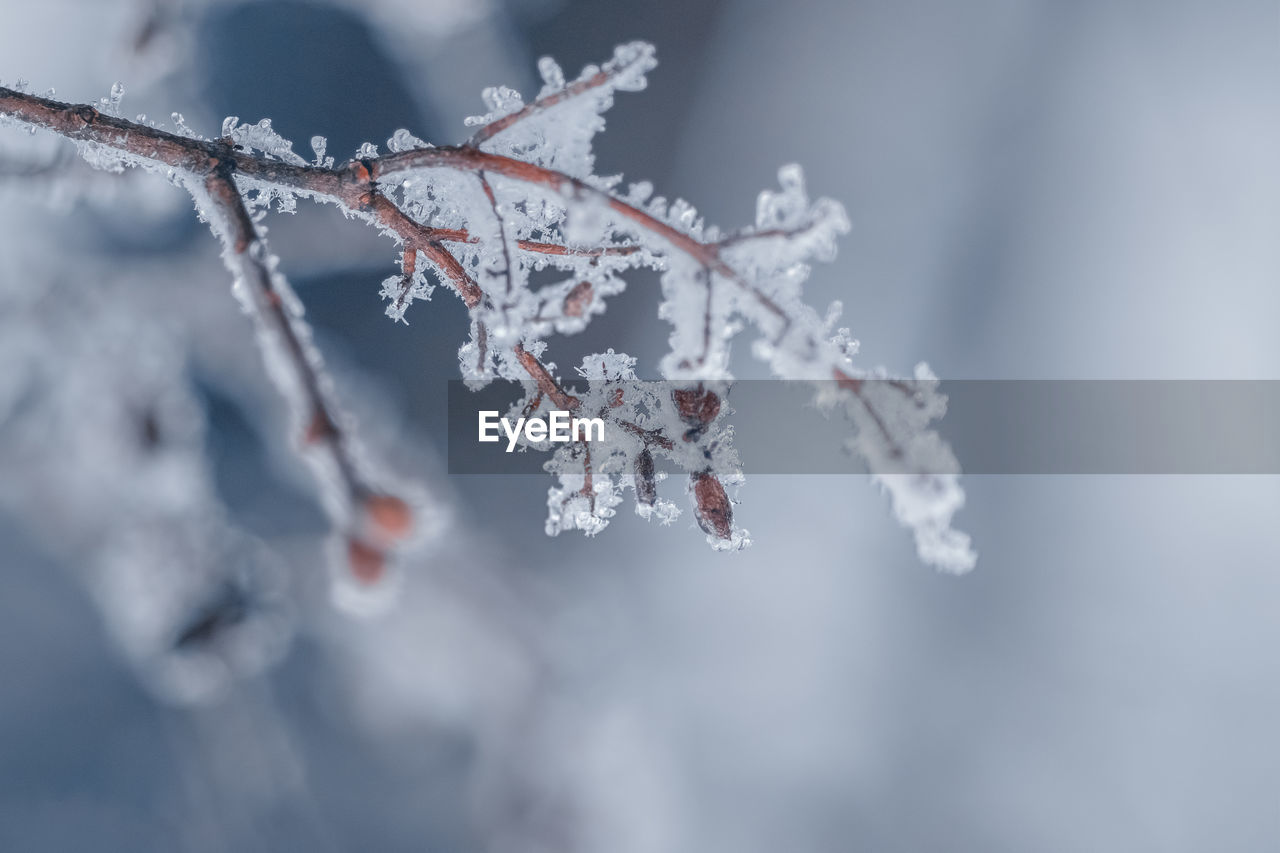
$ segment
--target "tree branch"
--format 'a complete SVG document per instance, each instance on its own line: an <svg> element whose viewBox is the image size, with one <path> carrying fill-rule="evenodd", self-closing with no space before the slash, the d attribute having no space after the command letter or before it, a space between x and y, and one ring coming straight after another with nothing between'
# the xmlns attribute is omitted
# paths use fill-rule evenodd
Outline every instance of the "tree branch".
<svg viewBox="0 0 1280 853"><path fill-rule="evenodd" d="M513 349L517 358L524 369L535 381L541 393L551 399L554 404L562 409L571 410L577 409L581 401L576 397L567 393L552 376L540 360L518 343Z"/></svg>
<svg viewBox="0 0 1280 853"><path fill-rule="evenodd" d="M785 345L817 365L828 343L802 308L786 307L728 261L722 252L750 240L799 239L813 226L763 228L705 242L600 186L544 166L481 149L479 145L521 121L635 69L629 62L649 62L642 53L639 58L598 72L487 125L466 145L409 149L329 167L290 162L235 146L231 139L204 140L176 134L102 113L90 106L76 106L0 87L0 117L47 129L82 143L114 149L135 165L173 168L187 183L205 183L209 192L236 196L229 219L241 233L235 244L258 242L232 174L265 186L286 189L337 205L384 230L403 246L402 268L409 284L419 251L471 310L481 375L488 355L488 330L480 308L487 305L488 296L446 244L470 244L478 241L464 228L437 228L412 218L384 192L379 182L419 170L446 170L477 177L498 222L510 292L513 267L512 249L545 255L590 257L623 256L642 251L641 245L571 246L509 237L491 184L494 176L540 190L559 199L559 204L599 204L614 213L614 231L633 231L642 241L649 236L702 269L707 288L702 331L702 362L709 357L713 335L712 311L718 277L750 298L763 311L754 319L775 346L794 333ZM858 402L884 437L894 458L906 456L904 444L864 392L861 380L842 368L818 365ZM543 393L561 408L575 409L581 401L564 391L537 358L518 344L510 351ZM565 297L564 316L584 316L591 292L580 284ZM322 405L316 405L315 434L327 438L334 424ZM305 365L305 354L290 343L291 360ZM257 276L270 295L270 277L257 270L245 280ZM341 441L335 441L334 464L342 469ZM348 490L358 497L358 478L350 472ZM720 532L723 517L711 527ZM266 301L268 313L279 308Z"/></svg>
<svg viewBox="0 0 1280 853"><path fill-rule="evenodd" d="M441 243L461 235L456 231L441 233L408 217L377 188L377 179L420 168L446 168L469 173L490 172L521 182L604 202L609 208L744 290L787 326L791 325L787 312L767 295L742 278L720 258L718 244L699 241L641 209L569 175L526 162L464 146L412 149L375 158L355 160L334 168L287 163L239 150L223 140L213 141L190 138L102 113L90 106L76 106L0 87L0 113L76 140L102 145L142 159L206 177L217 163L230 161L236 172L262 182L298 190L336 202L379 223L397 235L400 240L424 253L471 308L480 303L480 290ZM536 244L534 250L546 250L546 244ZM565 254L579 252L565 247Z"/></svg>
<svg viewBox="0 0 1280 853"><path fill-rule="evenodd" d="M476 147L525 119L543 112L561 103L603 86L642 63L648 61L648 57L643 54L638 54L629 62L611 69L602 69L589 77L571 83L559 91L537 99L516 112L491 122L477 130L468 142L467 146Z"/></svg>
<svg viewBox="0 0 1280 853"><path fill-rule="evenodd" d="M274 377L286 396L299 396L298 409L303 421L302 447L314 461L320 482L333 482L340 492L326 504L334 523L346 536L349 563L360 579L368 582L380 577L387 550L408 533L412 523L411 510L401 498L381 493L364 477L351 453L350 442L328 400L322 379L320 355L309 345L310 330L299 314L290 308L296 299L283 278L273 271L268 261L269 253L236 186L230 165L215 166L203 182L212 206L211 219L223 231L226 265L243 284L245 297L262 335L280 344L282 358L274 361L281 374Z"/></svg>

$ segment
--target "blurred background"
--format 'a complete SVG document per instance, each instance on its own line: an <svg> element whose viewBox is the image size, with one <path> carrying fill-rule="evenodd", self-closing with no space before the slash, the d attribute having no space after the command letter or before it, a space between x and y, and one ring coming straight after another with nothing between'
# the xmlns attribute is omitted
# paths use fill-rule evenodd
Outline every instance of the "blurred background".
<svg viewBox="0 0 1280 853"><path fill-rule="evenodd" d="M652 528L625 510L597 540L542 535L547 479L444 476L443 399L466 328L462 306L443 293L396 326L382 314L379 283L394 270L394 249L369 229L313 204L266 223L349 406L396 472L428 483L442 531L370 617L353 616L330 601L322 515L284 438L280 411L209 235L183 192L155 176L95 174L50 139L0 127L0 850L724 851L1275 850L1280 843L1280 484L1275 477L969 477L957 525L974 535L980 565L965 578L931 574L865 477L750 477L736 513L756 542L742 554L710 553L687 511L672 529ZM866 362L905 371L925 359L942 378L1280 378L1280 5L1268 0L972 0L714 0L364 0L360 2L11 0L0 4L0 77L73 102L96 102L123 80L122 110L216 135L223 117L266 118L305 156L316 133L339 160L403 127L434 143L461 141L485 85L537 89L535 59L553 54L570 75L632 38L654 42L660 62L645 93L621 95L596 146L599 173L649 180L728 229L752 221L755 196L787 161L804 164L811 193L841 199L854 224L835 264L814 271L810 304L841 300ZM649 377L667 345L655 280L640 274L585 334L552 343L561 364L609 346L634 354ZM741 351L735 373L761 375Z"/></svg>

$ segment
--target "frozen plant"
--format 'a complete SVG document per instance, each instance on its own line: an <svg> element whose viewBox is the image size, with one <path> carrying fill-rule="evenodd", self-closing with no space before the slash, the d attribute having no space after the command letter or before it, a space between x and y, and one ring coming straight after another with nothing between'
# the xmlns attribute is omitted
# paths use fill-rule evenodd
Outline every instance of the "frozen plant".
<svg viewBox="0 0 1280 853"><path fill-rule="evenodd" d="M602 460L584 444L559 449L545 465L559 483L550 490L547 530L598 533L617 510L622 485L634 488L638 513L668 523L679 511L658 495L652 455L662 453L684 471L695 518L715 548L745 547L750 538L735 522L732 494L742 480L733 470L727 442L718 383L730 381L730 342L750 329L756 336L751 350L781 378L813 381L820 403L847 416L854 434L849 443L889 494L897 518L913 530L920 558L945 570L966 571L975 563L968 537L951 529L951 518L963 503L956 461L930 426L946 406L923 364L912 381L885 381L887 373L855 367L849 330L835 328L839 306L821 314L803 301L802 287L813 261L830 261L849 226L842 206L829 199L810 200L798 165L781 169L778 189L761 192L753 225L728 233L706 223L689 202L655 197L651 185L596 175L591 145L617 92L642 90L656 62L652 46L638 41L618 47L608 63L587 67L571 81L550 58L538 63L544 85L532 101L504 86L484 90L486 113L467 119L475 134L463 145L436 147L400 130L384 146L365 143L352 159L336 165L317 136L310 163L264 119L253 125L228 117L218 138L201 138L180 122L175 133L120 117L120 87L99 108L62 103L18 89L0 88L0 119L72 138L89 164L115 172L131 166L160 173L190 192L198 214L220 239L238 299L255 320L268 374L291 405L302 452L312 465L347 564L358 578L374 581L421 521L402 487L391 484L362 449L337 402L297 298L279 269L258 222L270 211L293 212L299 197L331 204L377 228L400 246L399 273L381 283L388 317L401 322L440 284L455 292L469 310L470 332L458 352L462 377L475 388L500 379L530 381L538 391L518 407L613 409L632 426ZM664 298L659 315L671 324L670 349L658 369L677 386L668 400L639 399L630 357L620 353L587 356L580 370L604 399L577 397L544 357L548 337L581 331L625 285L625 273L644 266L660 272ZM560 273L559 283L534 288L530 274L547 268Z"/></svg>

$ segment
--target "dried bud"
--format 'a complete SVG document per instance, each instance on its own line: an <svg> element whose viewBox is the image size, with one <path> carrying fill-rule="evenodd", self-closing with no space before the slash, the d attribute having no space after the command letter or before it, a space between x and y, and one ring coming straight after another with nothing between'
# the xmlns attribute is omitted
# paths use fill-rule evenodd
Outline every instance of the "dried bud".
<svg viewBox="0 0 1280 853"><path fill-rule="evenodd" d="M567 317L580 317L584 315L592 302L594 293L592 282L583 280L571 289L565 297L563 303L563 314Z"/></svg>
<svg viewBox="0 0 1280 853"><path fill-rule="evenodd" d="M730 539L732 530L732 507L723 486L717 478L708 471L692 475L692 479L695 501L695 514L702 531L721 539Z"/></svg>
<svg viewBox="0 0 1280 853"><path fill-rule="evenodd" d="M637 503L652 507L656 502L657 494L654 460L649 448L645 446L636 457L634 464L635 487Z"/></svg>
<svg viewBox="0 0 1280 853"><path fill-rule="evenodd" d="M838 369L833 369L833 376L838 386L843 390L847 390L856 394L860 392L863 384L863 380L851 376Z"/></svg>
<svg viewBox="0 0 1280 853"><path fill-rule="evenodd" d="M312 417L303 434L303 445L310 445L330 440L337 436L338 432L337 428L328 414L323 408L317 407L313 413Z"/></svg>
<svg viewBox="0 0 1280 853"><path fill-rule="evenodd" d="M713 420L719 413L721 404L719 396L713 392L704 388L701 382L696 388L673 390L672 395L679 415L687 424L697 427L704 427Z"/></svg>
<svg viewBox="0 0 1280 853"><path fill-rule="evenodd" d="M622 405L624 396L624 392L622 388L615 388L612 393L609 402L609 406L612 408L616 408Z"/></svg>
<svg viewBox="0 0 1280 853"><path fill-rule="evenodd" d="M409 533L412 527L413 519L412 511L406 502L397 497L389 495L372 495L363 502L368 532L378 542L389 543L404 539Z"/></svg>
<svg viewBox="0 0 1280 853"><path fill-rule="evenodd" d="M348 542L348 562L352 575L357 581L367 584L373 584L382 579L386 571L386 556L384 552L372 545L357 538L350 538Z"/></svg>

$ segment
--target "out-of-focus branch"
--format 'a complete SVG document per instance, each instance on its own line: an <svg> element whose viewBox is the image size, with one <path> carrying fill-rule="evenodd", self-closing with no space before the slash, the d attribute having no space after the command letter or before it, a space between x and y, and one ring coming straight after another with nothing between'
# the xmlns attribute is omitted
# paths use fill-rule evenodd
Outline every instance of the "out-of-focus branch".
<svg viewBox="0 0 1280 853"><path fill-rule="evenodd" d="M320 481L331 481L339 492L325 503L345 539L350 567L361 581L375 581L383 571L387 551L410 532L412 513L403 499L380 492L367 480L351 453L350 440L327 398L322 378L320 357L309 343L310 331L302 317L291 307L296 299L283 278L271 268L267 246L244 203L230 168L214 167L203 183L213 208L210 215L224 233L226 264L244 287L245 299L264 338L264 349L277 343L280 357L273 362L282 375L274 377L287 396L297 396L303 423L301 442L305 454L314 460Z"/></svg>
<svg viewBox="0 0 1280 853"><path fill-rule="evenodd" d="M12 159L0 159L0 178L5 180L18 179L37 180L59 172L66 169L71 164L72 156L68 150L62 149L55 156L46 160L35 161Z"/></svg>

